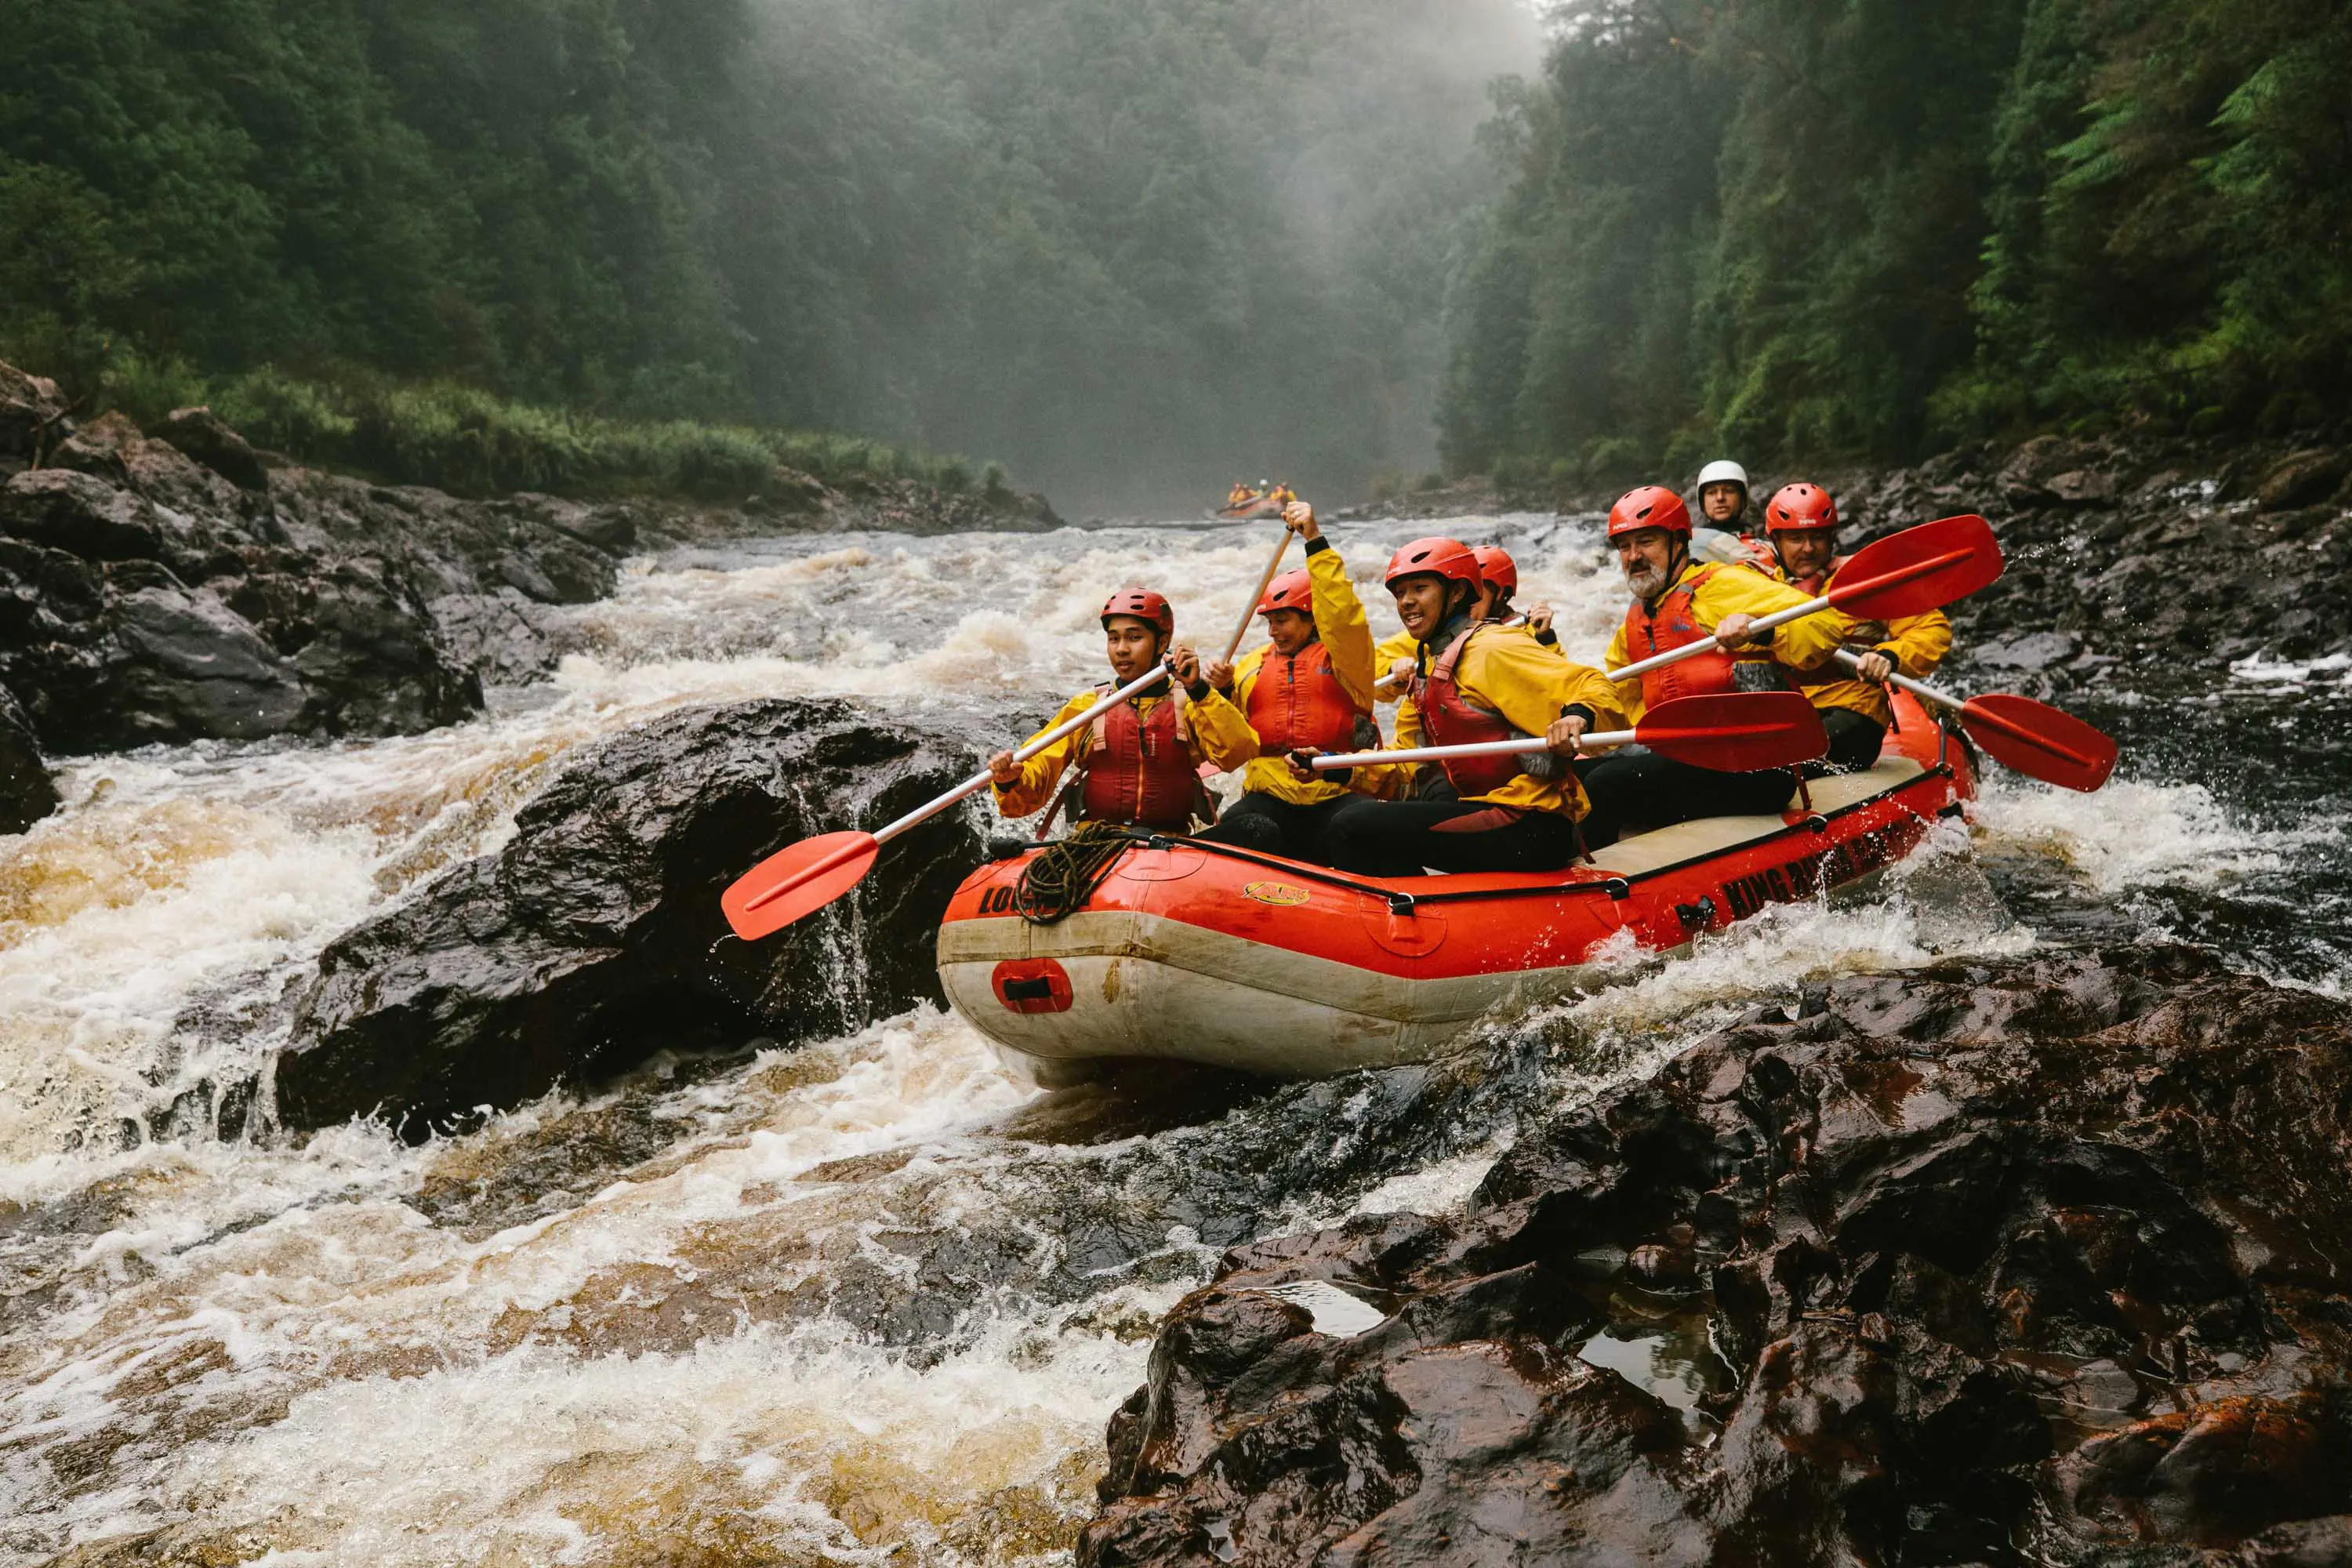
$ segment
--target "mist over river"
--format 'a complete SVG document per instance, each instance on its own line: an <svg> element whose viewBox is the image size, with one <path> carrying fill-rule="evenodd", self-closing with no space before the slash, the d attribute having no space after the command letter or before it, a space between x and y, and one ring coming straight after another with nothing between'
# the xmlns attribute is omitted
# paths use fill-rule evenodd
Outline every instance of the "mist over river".
<svg viewBox="0 0 2352 1568"><path fill-rule="evenodd" d="M773 695L843 695L980 746L1017 738L1100 673L1097 605L1130 582L1170 591L1188 641L1221 647L1265 562L1268 528L1175 524L1032 534L815 534L631 563L614 598L565 610L576 653L546 683L493 691L487 716L405 739L163 747L62 763L66 808L0 852L0 1563L241 1561L289 1563L1000 1563L1061 1560L1094 1505L1105 1418L1140 1380L1154 1323L1234 1244L1365 1213L1458 1204L1532 1112L1583 1100L1752 1008L1836 973L1898 971L1939 958L2174 937L2213 945L2243 969L2339 994L2352 979L2352 855L2344 835L2352 677L2345 660L2070 675L2051 695L2124 742L2117 781L2089 797L1994 777L1974 810L1863 900L1772 909L1666 966L1628 953L1617 984L1539 1015L1486 1020L1440 1066L1282 1089L1154 1077L1107 1091L1043 1092L954 1016L924 1007L824 1043L655 1065L592 1098L565 1093L416 1146L379 1123L259 1143L213 1135L219 1087L268 1074L283 995L335 935L505 838L515 809L577 747L683 705ZM1507 544L1574 655L1596 657L1623 604L1594 518L1537 515L1333 526L1381 632L1394 626L1376 575L1395 543L1433 531ZM1969 666L1966 619L1948 684L1990 689L2015 674ZM854 988L864 959L845 938L835 969ZM745 1311L750 1290L790 1310Z"/></svg>

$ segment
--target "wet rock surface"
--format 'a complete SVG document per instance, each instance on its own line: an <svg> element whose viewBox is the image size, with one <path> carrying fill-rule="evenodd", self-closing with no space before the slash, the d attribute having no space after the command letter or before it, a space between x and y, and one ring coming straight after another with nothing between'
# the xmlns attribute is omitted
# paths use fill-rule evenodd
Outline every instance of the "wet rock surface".
<svg viewBox="0 0 2352 1568"><path fill-rule="evenodd" d="M0 688L0 834L20 833L56 808L60 800L29 724L22 710L4 686Z"/></svg>
<svg viewBox="0 0 2352 1568"><path fill-rule="evenodd" d="M2080 440L2047 435L2019 445L1985 444L1952 450L1909 468L1755 469L1746 531L1761 533L1761 505L1780 484L1801 479L1825 485L1837 500L1845 550L1904 527L1954 513L1979 512L1991 522L2009 564L2002 579L1950 610L1960 634L1954 668L1982 658L1987 669L2095 676L2105 666L2164 673L2191 662L2227 663L2260 653L2292 660L2352 649L2352 448L2293 440L2214 441L2120 436ZM1601 512L1622 488L1591 487L1567 493L1490 495L1471 511L1530 508ZM1356 509L1368 515L1431 515L1409 501Z"/></svg>
<svg viewBox="0 0 2352 1568"><path fill-rule="evenodd" d="M1239 1248L1160 1326L1147 1383L1110 1421L1103 1510L1081 1539L1082 1564L1356 1563L2342 1563L2352 1534L2352 1008L2233 973L2200 950L2158 947L1849 979L1707 1039L1654 1077L1529 1129L1455 1220L1383 1215ZM1305 1280L1336 1286L1381 1321L1362 1333L1319 1332Z"/></svg>
<svg viewBox="0 0 2352 1568"><path fill-rule="evenodd" d="M154 742L413 732L480 711L485 684L517 684L541 676L570 646L564 610L610 595L623 556L671 545L857 526L917 531L1058 526L1044 499L1008 492L950 494L902 480L874 479L847 493L792 475L732 508L643 500L587 503L528 494L477 501L415 486L390 487L271 461L206 408L177 409L149 436L116 414L76 426L56 384L0 364L0 684L15 689L41 743L55 754L118 750Z"/></svg>
<svg viewBox="0 0 2352 1568"><path fill-rule="evenodd" d="M2227 445L2120 437L2082 441L2045 436L2015 447L1979 447L1945 454L1912 468L1823 475L1848 521L1847 547L1902 526L1961 511L1979 511L1992 523L2009 564L2001 580L1952 609L1962 639L1956 658L2013 673L2095 675L2103 665L2158 671L2263 656L2297 660L2352 648L2352 450L2279 442Z"/></svg>
<svg viewBox="0 0 2352 1568"><path fill-rule="evenodd" d="M977 756L835 700L775 700L680 711L586 750L518 815L513 837L500 850L452 869L407 903L339 937L322 954L317 979L293 1005L291 1046L276 1065L277 1117L298 1130L377 1113L417 1134L482 1106L507 1110L562 1082L593 1081L669 1047L736 1047L755 1037L779 1043L844 1032L938 994L931 947L940 912L981 851L966 818L950 810L892 843L858 892L765 942L743 944L725 928L720 892L766 854L816 833L892 819L970 775Z"/></svg>

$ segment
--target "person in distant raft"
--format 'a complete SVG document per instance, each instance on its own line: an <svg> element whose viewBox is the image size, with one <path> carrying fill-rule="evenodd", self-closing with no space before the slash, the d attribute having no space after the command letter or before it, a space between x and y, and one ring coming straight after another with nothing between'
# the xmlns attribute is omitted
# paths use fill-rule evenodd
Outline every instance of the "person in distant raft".
<svg viewBox="0 0 2352 1568"><path fill-rule="evenodd" d="M1788 688L1790 671L1816 667L1839 646L1848 625L1836 612L1824 611L1782 626L1759 643L1748 630L1755 618L1804 603L1805 595L1747 565L1695 564L1690 556L1692 522L1682 498L1663 486L1645 486L1622 495L1609 513L1607 531L1634 598L1604 658L1610 670L1693 643L1711 643L1709 651L1617 686L1618 702L1635 721L1648 707L1685 696ZM1795 787L1790 772L1720 773L1673 760L1639 746L1622 747L1579 768L1593 810L1588 834L1604 843L1625 832L1706 816L1767 814L1781 811ZM1552 727L1554 742L1570 738L1563 724Z"/></svg>
<svg viewBox="0 0 2352 1568"><path fill-rule="evenodd" d="M1728 459L1720 459L1706 464L1698 474L1696 491L1703 518L1708 526L1731 533L1738 533L1749 502L1749 479L1743 466Z"/></svg>
<svg viewBox="0 0 2352 1568"><path fill-rule="evenodd" d="M1939 608L1887 623L1846 621L1846 639L1870 646L1857 672L1835 661L1794 672L1797 683L1819 711L1830 742L1829 763L1847 770L1867 768L1876 761L1893 711L1885 683L1891 673L1925 680L1949 651L1954 637L1950 621ZM1819 486L1800 482L1782 487L1765 506L1765 523L1780 580L1808 599L1823 594L1843 563L1836 550L1839 519L1832 497Z"/></svg>
<svg viewBox="0 0 2352 1568"><path fill-rule="evenodd" d="M1244 481L1236 481L1230 489L1223 510L1234 510L1243 507L1258 499L1258 492Z"/></svg>
<svg viewBox="0 0 2352 1568"><path fill-rule="evenodd" d="M1614 727L1622 716L1615 689L1601 672L1570 662L1530 637L1477 618L1484 584L1471 550L1454 539L1426 538L1404 545L1390 562L1385 580L1417 647L1410 722L1402 718L1393 749L1546 736L1550 752L1452 760L1443 764L1458 799L1382 801L1356 796L1345 801L1326 826L1322 847L1331 865L1360 875L1411 876L1428 868L1448 871L1536 870L1565 868L1579 853L1578 819L1587 812L1586 797L1567 761L1586 731ZM1307 775L1313 747L1291 754L1295 772Z"/></svg>
<svg viewBox="0 0 2352 1568"><path fill-rule="evenodd" d="M1075 695L1045 729L1069 720L1165 659L1172 679L1098 716L1093 722L1021 763L1007 750L989 761L997 809L1007 818L1025 816L1047 805L1067 767L1081 768L1074 820L1111 822L1170 833L1188 832L1195 815L1209 816L1199 769L1204 763L1218 770L1238 767L1256 754L1255 739L1241 713L1204 680L1193 650L1171 644L1175 622L1171 605L1156 591L1131 589L1113 594L1099 615L1114 681Z"/></svg>
<svg viewBox="0 0 2352 1568"><path fill-rule="evenodd" d="M1339 553L1322 535L1311 505L1296 501L1285 510L1286 526L1306 542L1307 566L1274 578L1258 605L1270 641L1243 657L1237 666L1212 663L1204 674L1241 710L1257 739L1258 753L1244 768L1243 795L1202 838L1299 859L1317 860L1323 826L1352 792L1378 793L1376 770L1297 778L1284 759L1291 750L1308 747L1327 752L1377 749L1381 742L1372 710L1373 646L1369 623Z"/></svg>

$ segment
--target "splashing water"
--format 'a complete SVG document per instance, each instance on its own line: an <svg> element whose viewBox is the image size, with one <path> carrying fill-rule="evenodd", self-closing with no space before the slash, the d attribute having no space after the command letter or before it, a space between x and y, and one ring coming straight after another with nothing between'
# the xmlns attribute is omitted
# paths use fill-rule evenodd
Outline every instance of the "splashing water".
<svg viewBox="0 0 2352 1568"><path fill-rule="evenodd" d="M1010 735L1100 676L1096 605L1129 583L1173 588L1182 637L1220 652L1273 542L1268 529L1164 527L1020 536L802 538L632 563L613 600L567 612L570 658L541 686L495 693L488 715L426 735L370 742L173 747L70 763L65 812L0 846L0 1563L270 1560L301 1563L711 1562L1002 1563L1059 1559L1090 1505L1103 1418L1140 1377L1151 1324L1231 1244L1353 1213L1458 1206L1528 1117L1643 1072L1728 1018L1830 976L2179 928L2224 942L2314 896L2313 867L2344 852L2334 824L2335 725L2313 724L2296 792L2252 796L2220 763L2169 755L2087 798L1995 779L1975 813L1868 892L1771 910L1674 958L1620 952L1615 984L1538 1013L1482 1023L1453 1068L1307 1085L1154 1085L1150 1126L1079 1090L1045 1095L957 1019L924 1009L798 1051L653 1066L594 1096L559 1095L421 1148L358 1124L284 1147L218 1142L200 1117L153 1133L159 1106L267 1063L271 997L302 979L329 939L506 836L515 809L573 749L681 704L783 693L856 696L927 723ZM1335 529L1379 628L1392 624L1376 579L1396 543L1439 530L1508 545L1571 649L1595 653L1622 608L1593 520L1512 517ZM2172 710L2113 693L2099 720L2154 745ZM2342 968L2316 932L2325 912L2286 922L2313 984ZM2291 680L2242 669L2238 689L2328 689L2327 666Z"/></svg>

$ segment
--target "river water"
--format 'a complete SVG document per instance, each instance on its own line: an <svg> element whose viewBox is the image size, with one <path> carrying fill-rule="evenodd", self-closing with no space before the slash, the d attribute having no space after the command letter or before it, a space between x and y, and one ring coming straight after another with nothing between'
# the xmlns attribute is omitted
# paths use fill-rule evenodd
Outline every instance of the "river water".
<svg viewBox="0 0 2352 1568"><path fill-rule="evenodd" d="M1176 525L1027 535L802 537L633 563L616 597L573 613L574 654L547 683L495 693L488 716L425 736L338 744L198 745L72 762L65 811L0 853L0 1563L1002 1563L1061 1560L1091 1505L1104 1419L1141 1377L1153 1321L1234 1243L1366 1212L1458 1204L1525 1119L1642 1071L1710 1028L1829 975L2059 945L2187 938L2295 984L2340 992L2352 978L2352 857L2342 830L2352 664L2074 678L2053 695L2126 741L2117 782L2086 798L1996 777L1975 810L1865 901L1776 909L1666 966L1631 953L1607 989L1531 1016L1487 1020L1438 1067L1280 1089L1205 1079L1045 1094L952 1016L924 1008L808 1047L653 1065L591 1096L560 1095L420 1148L358 1124L286 1147L218 1139L196 1087L268 1072L277 999L331 936L502 838L514 808L573 748L681 704L772 694L849 694L977 740L1015 733L1099 674L1094 609L1114 587L1146 581L1172 593L1189 639L1221 645L1272 543L1266 529ZM1335 530L1383 631L1393 625L1374 579L1391 547L1423 531L1506 542L1572 650L1596 654L1622 603L1592 520L1527 516Z"/></svg>

